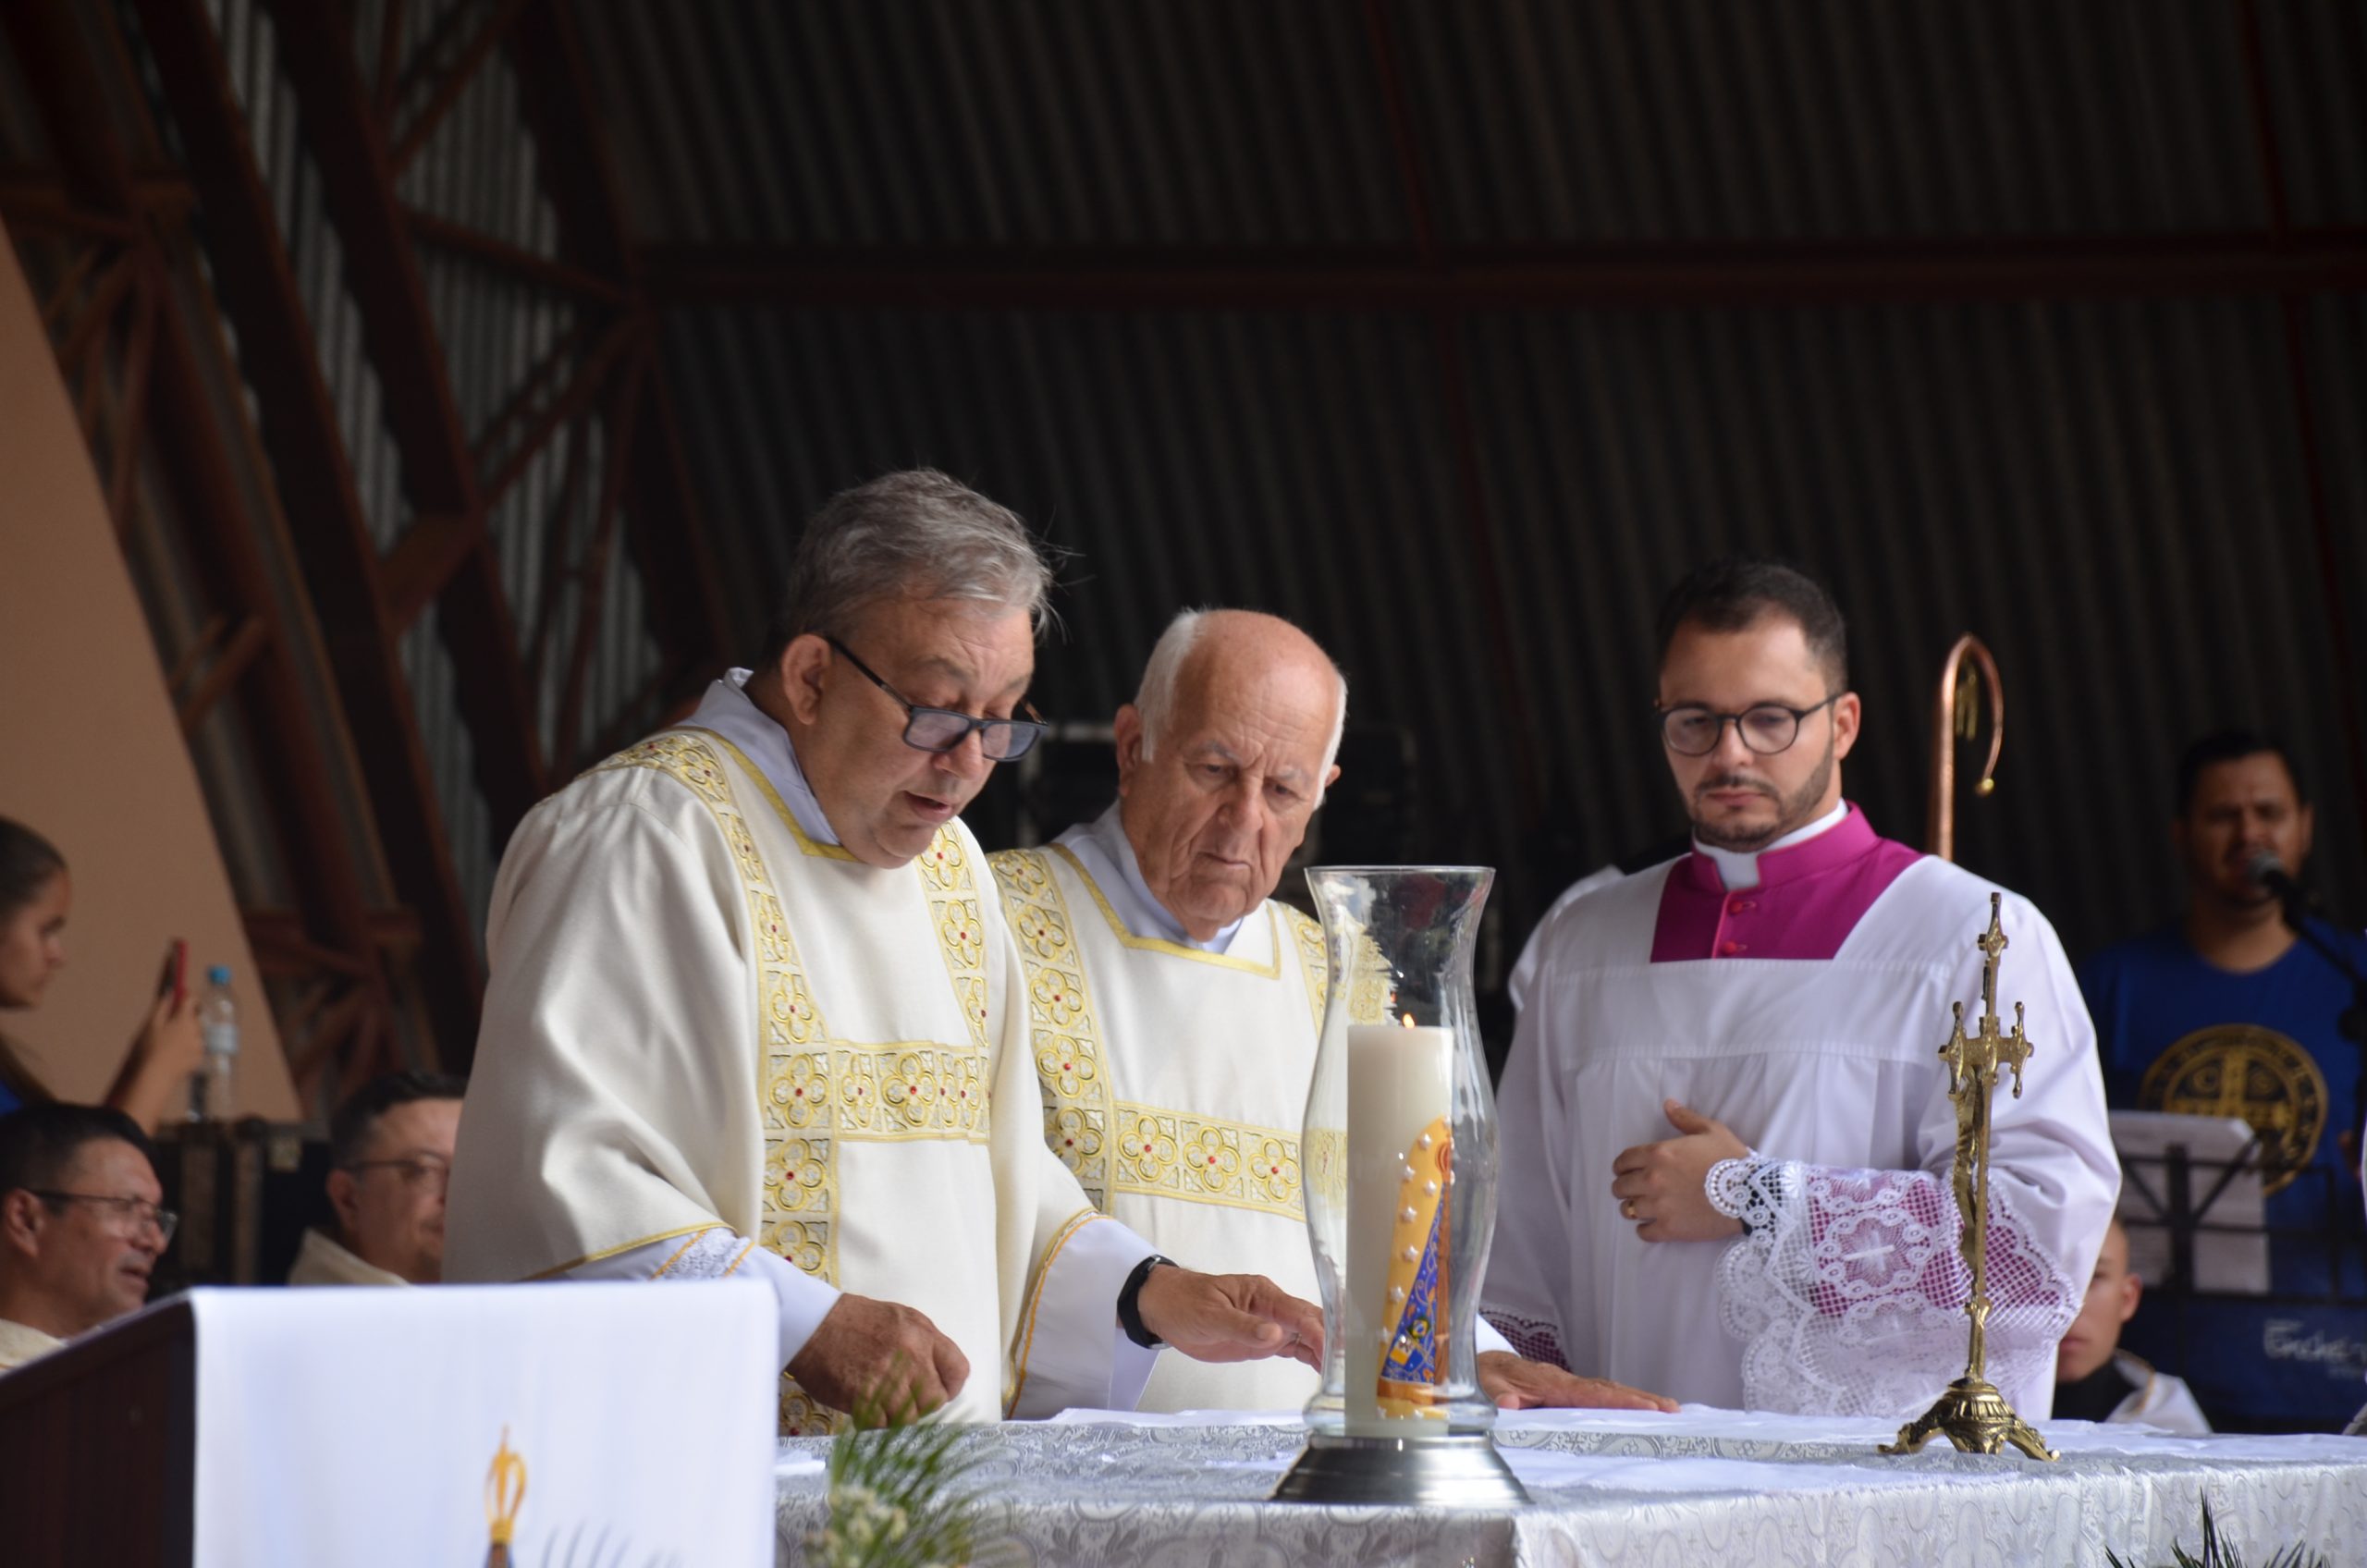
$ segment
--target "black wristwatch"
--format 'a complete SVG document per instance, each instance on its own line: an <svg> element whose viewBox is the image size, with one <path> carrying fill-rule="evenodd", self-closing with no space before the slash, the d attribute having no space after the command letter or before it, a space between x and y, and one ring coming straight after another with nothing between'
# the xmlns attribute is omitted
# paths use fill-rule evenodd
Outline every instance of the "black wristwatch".
<svg viewBox="0 0 2367 1568"><path fill-rule="evenodd" d="M1142 1348L1157 1348L1165 1342L1144 1325L1139 1309L1139 1293L1152 1270L1159 1266L1179 1267L1172 1259L1154 1254L1139 1262L1126 1279L1118 1295L1116 1308L1119 1324L1132 1342Z"/></svg>

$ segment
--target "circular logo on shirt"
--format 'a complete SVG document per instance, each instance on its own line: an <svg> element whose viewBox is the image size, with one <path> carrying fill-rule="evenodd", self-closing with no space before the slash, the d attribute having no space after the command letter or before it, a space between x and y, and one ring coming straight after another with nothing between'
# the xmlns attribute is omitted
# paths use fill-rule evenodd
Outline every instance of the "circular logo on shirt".
<svg viewBox="0 0 2367 1568"><path fill-rule="evenodd" d="M2328 1091L2322 1071L2304 1047L2280 1033L2253 1024L2226 1023L2200 1029L2175 1043L2148 1069L2139 1093L2140 1109L2175 1113L2241 1118L2262 1137L2263 1192L2269 1194L2286 1188L2313 1158L2326 1121Z"/></svg>

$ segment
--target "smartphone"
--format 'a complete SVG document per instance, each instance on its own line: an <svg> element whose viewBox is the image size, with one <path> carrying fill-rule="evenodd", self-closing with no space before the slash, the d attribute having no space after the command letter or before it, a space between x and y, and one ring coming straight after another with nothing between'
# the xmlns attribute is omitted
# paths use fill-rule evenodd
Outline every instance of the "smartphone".
<svg viewBox="0 0 2367 1568"><path fill-rule="evenodd" d="M163 989L169 992L174 1008L178 1010L185 1004L187 986L187 944L185 939L176 938L169 945Z"/></svg>

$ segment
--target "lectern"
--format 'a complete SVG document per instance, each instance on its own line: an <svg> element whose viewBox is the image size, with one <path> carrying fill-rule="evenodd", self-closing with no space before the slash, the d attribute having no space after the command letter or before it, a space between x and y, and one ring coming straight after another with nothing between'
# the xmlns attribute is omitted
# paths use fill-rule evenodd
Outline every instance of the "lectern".
<svg viewBox="0 0 2367 1568"><path fill-rule="evenodd" d="M10 1564L106 1564L110 1568L301 1568L591 1562L626 1568L676 1562L757 1568L773 1561L778 1317L770 1291L749 1280L679 1284L200 1290L156 1305L0 1378L0 1559Z"/></svg>
<svg viewBox="0 0 2367 1568"><path fill-rule="evenodd" d="M131 1568L191 1562L194 1327L186 1297L152 1308L114 1331L91 1337L0 1378L0 1530L10 1539L9 1559L25 1564L107 1563Z"/></svg>

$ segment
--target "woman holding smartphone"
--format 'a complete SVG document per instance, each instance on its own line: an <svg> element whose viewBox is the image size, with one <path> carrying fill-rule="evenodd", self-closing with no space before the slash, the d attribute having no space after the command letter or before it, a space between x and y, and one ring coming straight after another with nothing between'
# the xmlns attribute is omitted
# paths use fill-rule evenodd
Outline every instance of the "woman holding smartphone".
<svg viewBox="0 0 2367 1568"><path fill-rule="evenodd" d="M0 817L0 1011L28 1011L38 1005L52 978L66 962L64 932L71 904L71 887L64 858L44 838L9 818ZM203 1062L203 1048L194 1004L181 982L182 945L177 940L168 950L159 990L103 1104L123 1110L150 1133L186 1096L190 1077ZM0 1113L55 1098L18 1048L0 1033Z"/></svg>

